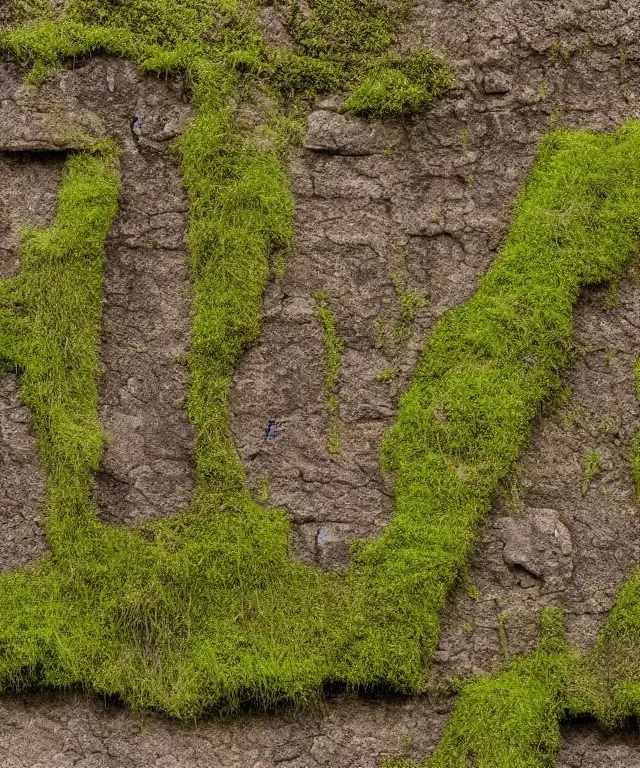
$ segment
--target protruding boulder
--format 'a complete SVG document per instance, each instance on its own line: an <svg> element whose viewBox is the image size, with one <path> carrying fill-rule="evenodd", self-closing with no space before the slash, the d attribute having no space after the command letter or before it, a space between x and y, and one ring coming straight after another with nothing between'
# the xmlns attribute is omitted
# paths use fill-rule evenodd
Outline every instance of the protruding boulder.
<svg viewBox="0 0 640 768"><path fill-rule="evenodd" d="M333 111L321 109L309 114L307 135L304 140L304 147L314 151L351 156L365 156L380 153L400 143L404 137L401 128L390 123L371 123L364 120L348 117Z"/></svg>
<svg viewBox="0 0 640 768"><path fill-rule="evenodd" d="M554 509L537 509L529 508L521 518L504 517L495 522L504 545L503 560L510 567L520 567L536 578L544 581L544 592L562 591L566 587L573 574L572 543L569 531Z"/></svg>

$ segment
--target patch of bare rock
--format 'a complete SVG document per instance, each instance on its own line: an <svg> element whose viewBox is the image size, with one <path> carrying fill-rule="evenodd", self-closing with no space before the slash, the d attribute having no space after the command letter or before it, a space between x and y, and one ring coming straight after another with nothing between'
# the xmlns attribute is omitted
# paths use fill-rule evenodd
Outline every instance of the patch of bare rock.
<svg viewBox="0 0 640 768"><path fill-rule="evenodd" d="M564 727L562 732L563 742L558 761L558 768L640 768L640 740L637 731L631 731L621 734L605 734L597 730L593 723L581 723Z"/></svg>
<svg viewBox="0 0 640 768"><path fill-rule="evenodd" d="M45 496L45 478L37 457L35 439L30 428L30 415L27 408L20 402L16 375L2 375L0 379L0 569L12 570L31 562L46 549L46 542L41 523L41 517Z"/></svg>
<svg viewBox="0 0 640 768"><path fill-rule="evenodd" d="M5 768L177 768L347 768L375 768L384 757L400 753L417 758L433 749L441 733L449 707L447 702L428 702L424 700L334 700L330 708L307 713L243 717L224 723L199 723L187 726L152 717L142 718L116 707L108 707L80 696L50 697L33 695L28 697L11 697L0 701L0 764Z"/></svg>

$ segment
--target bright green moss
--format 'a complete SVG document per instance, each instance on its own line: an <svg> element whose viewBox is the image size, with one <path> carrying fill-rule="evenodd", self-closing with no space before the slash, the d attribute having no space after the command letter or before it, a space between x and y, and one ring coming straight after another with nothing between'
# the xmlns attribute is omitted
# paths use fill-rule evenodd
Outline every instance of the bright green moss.
<svg viewBox="0 0 640 768"><path fill-rule="evenodd" d="M327 360L326 365L327 371L326 382L326 386L329 391L333 391L337 385L340 373L340 363L344 348L344 342L338 335L336 328L334 315L329 304L328 295L323 292L316 294L316 310L322 325L324 342Z"/></svg>
<svg viewBox="0 0 640 768"><path fill-rule="evenodd" d="M401 417L387 449L407 487L397 489L399 503L413 491L416 504L421 497L420 483L434 483L433 475L425 474L417 443L447 445L448 463L462 481L480 487L479 472L493 473L517 446L514 435L524 436L521 428L515 428L529 397L538 398L542 387L550 385L566 360L571 330L571 314L564 309L574 302L581 280L598 281L618 279L640 233L640 126L632 122L612 136L560 133L547 137L529 186L519 200L516 219L500 259L483 280L475 297L462 308L448 313L432 337L415 383L402 404ZM464 688L439 748L425 765L431 768L465 768L471 763L479 768L551 768L559 745L559 723L562 717L592 715L610 726L640 711L640 658L636 651L640 628L640 578L636 575L623 589L593 653L583 659L568 650L561 639L558 614L546 615L542 644L534 655L516 660L504 671L492 677L480 677ZM441 366L449 351L459 360L449 370ZM615 256L607 250L621 234L623 246ZM420 385L420 374L426 370L431 386ZM597 462L591 457L584 466L591 473ZM486 372L488 376L480 386L471 383ZM460 531L450 539L452 547L461 541ZM439 390L452 392L449 397L433 397ZM448 518L440 513L436 524L445 525ZM510 439L501 431L511 421ZM452 488L438 508L445 510ZM469 506L469 520L480 510ZM578 156L578 145L587 152Z"/></svg>
<svg viewBox="0 0 640 768"><path fill-rule="evenodd" d="M307 55L317 57L329 55L348 56L360 54L384 54L395 41L395 36L399 26L406 17L410 4L405 0L395 0L385 3L374 0L312 0L307 4L310 12L305 18L299 0L289 0L290 25L294 39L299 49Z"/></svg>
<svg viewBox="0 0 640 768"><path fill-rule="evenodd" d="M305 18L297 1L291 0L289 7L290 28L294 42L294 51L274 57L272 78L283 90L305 96L335 88L353 91L342 106L344 111L377 118L415 114L426 110L452 86L452 76L443 59L426 51L416 51L404 56L390 56L386 53L394 43L399 26L406 18L410 5L404 0L382 3L372 0L313 0L309 5L310 15Z"/></svg>
<svg viewBox="0 0 640 768"><path fill-rule="evenodd" d="M582 495L586 495L593 479L602 471L602 459L598 450L587 452L583 459L581 482L580 486Z"/></svg>
<svg viewBox="0 0 640 768"><path fill-rule="evenodd" d="M634 445L632 457L632 469L636 491L636 500L640 503L640 429L636 431L634 438ZM636 389L636 395L639 401L640 399L640 359L636 363L634 370L634 374Z"/></svg>
<svg viewBox="0 0 640 768"><path fill-rule="evenodd" d="M340 62L330 58L320 59L304 55L298 55L288 50L276 50L268 54L267 63L269 70L269 81L284 98L290 100L296 97L307 98L312 98L317 94L339 89L344 85L344 72Z"/></svg>
<svg viewBox="0 0 640 768"><path fill-rule="evenodd" d="M452 84L452 78L443 60L425 51L419 51L405 58L391 58L365 76L356 89L343 104L343 109L355 114L381 118L387 116L401 116L423 112L432 106L434 102L449 90Z"/></svg>
<svg viewBox="0 0 640 768"><path fill-rule="evenodd" d="M339 337L336 329L334 316L328 301L329 297L326 293L320 292L316 294L316 311L321 322L323 330L323 335L326 357L326 389L328 394L327 405L327 446L330 453L337 454L341 453L340 437L339 398L337 391L338 382L340 375L340 367L341 359L344 349L344 341Z"/></svg>

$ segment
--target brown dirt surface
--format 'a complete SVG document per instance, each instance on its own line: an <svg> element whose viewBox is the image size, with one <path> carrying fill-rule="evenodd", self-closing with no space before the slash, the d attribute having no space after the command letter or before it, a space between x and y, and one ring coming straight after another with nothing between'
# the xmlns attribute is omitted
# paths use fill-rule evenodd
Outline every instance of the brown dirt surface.
<svg viewBox="0 0 640 768"><path fill-rule="evenodd" d="M338 115L335 100L327 99L310 111L308 135L291 168L297 204L295 244L285 277L268 287L262 338L242 359L235 376L232 429L251 484L257 491L268 474L271 504L287 508L293 523L293 549L300 558L326 568L345 569L350 539L377 536L392 514L391 485L378 466L379 442L396 415L398 394L407 387L415 360L438 316L471 296L508 230L513 198L525 180L539 140L554 125L610 131L629 118L640 118L640 11L636 1L431 0L415 4L402 46L425 45L445 52L456 72L457 88L427 117L372 124ZM631 438L640 416L633 385L633 363L639 352L640 305L634 285L626 282L613 309L601 290L588 291L576 312L576 358L566 376L573 400L541 417L515 475L518 481L496 506L471 565L470 577L480 594L474 601L461 590L451 601L436 662L436 681L455 673L495 669L505 655L532 647L539 610L558 601L567 607L570 641L587 650L621 585L640 557L629 457ZM137 521L172 513L187 502L191 488L190 435L184 412L174 404L184 394L185 374L172 360L187 348L189 317L183 238L186 205L164 141L188 115L179 90L139 76L131 65L96 60L78 71L54 76L48 88L64 88L123 143L124 200L109 246L100 411L112 439L95 495L110 520ZM417 758L428 756L439 737L451 702L328 699L325 712L245 718L191 728L156 719L144 720L80 697L53 698L5 698L0 714L0 765L105 767L224 766L259 768L373 767L384 755L406 751ZM640 762L636 735L602 736L588 723L565 728L561 768L631 768ZM327 452L324 349L313 297L317 290L327 291L346 347L339 384L341 455ZM430 302L418 311L413 336L402 343L396 338L400 307L393 275ZM599 450L604 468L581 494L581 467L586 452ZM144 108L149 134L136 137L130 125ZM277 438L267 444L264 431L270 418L281 423ZM34 197L56 188L55 176L32 167L48 179ZM275 11L264 22L285 42ZM385 321L385 346L375 345L378 320ZM392 384L377 380L378 372L398 369ZM15 218L0 218L0 237Z"/></svg>

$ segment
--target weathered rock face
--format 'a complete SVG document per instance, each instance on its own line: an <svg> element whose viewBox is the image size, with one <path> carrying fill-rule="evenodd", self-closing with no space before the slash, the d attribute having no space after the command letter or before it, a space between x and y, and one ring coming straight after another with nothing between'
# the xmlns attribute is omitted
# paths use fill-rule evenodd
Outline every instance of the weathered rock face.
<svg viewBox="0 0 640 768"><path fill-rule="evenodd" d="M30 415L28 410L20 401L18 394L18 383L16 375L5 375L0 377L0 569L11 570L30 563L47 548L41 524L41 515L45 498L45 481L44 474L37 459L35 441L30 429Z"/></svg>
<svg viewBox="0 0 640 768"><path fill-rule="evenodd" d="M18 89L12 94L13 98L4 100L0 109L0 152L21 152L36 151L57 152L77 148L81 143L83 138L97 139L104 136L104 128L98 116L80 107L75 99L69 99L66 93L57 98L43 99L41 91L25 86Z"/></svg>
<svg viewBox="0 0 640 768"><path fill-rule="evenodd" d="M557 511L550 509L528 509L522 518L497 518L494 524L499 536L504 543L502 557L505 564L510 567L523 569L527 574L543 581L543 592L558 592L566 588L573 574L572 545L570 533L565 525L560 521Z"/></svg>
<svg viewBox="0 0 640 768"><path fill-rule="evenodd" d="M640 11L635 1L570 0L561 4L518 0L480 0L472 4L434 0L416 4L401 43L427 45L445 51L457 72L457 89L426 118L374 124L341 116L330 99L312 109L305 144L291 166L297 202L296 243L285 277L267 289L263 335L241 362L235 379L233 431L253 488L270 478L270 503L287 508L293 520L293 550L306 561L337 570L349 564L349 540L377 536L393 513L391 486L378 467L379 441L395 418L397 393L407 387L415 360L438 316L471 295L508 229L513 197L527 176L540 137L554 124L608 131L640 112ZM605 310L603 292L589 291L575 315L580 357L566 376L575 398L563 412L547 414L535 425L531 445L518 467L517 499L500 503L484 531L470 573L480 597L454 594L445 619L434 677L496 669L504 657L499 628L504 627L508 653L533 648L541 609L561 602L566 608L571 642L584 649L591 645L620 585L640 559L638 527L627 454L640 417L631 374L639 347L640 305L633 287L625 286L617 309ZM112 439L97 490L97 500L119 522L173 513L189 499L189 436L183 412L170 404L185 391L184 373L172 360L188 343L188 305L177 287L186 281L182 240L186 207L175 172L162 149L187 115L179 94L168 98L162 84L141 77L131 66L99 61L53 79L53 91L59 82L124 145L125 199L110 243L101 410ZM53 700L34 698L3 700L0 743L7 766L208 766L312 768L319 765L372 768L382 756L405 750L418 759L428 755L438 739L450 703L329 700L326 713L251 719L190 729L151 719L141 722L119 710L103 710L81 698ZM324 351L312 295L327 290L346 346L340 383L341 455L327 453ZM633 766L639 749L636 737L604 740L585 728L568 729L560 766ZM43 157L43 166L20 160L0 160L23 178L27 205L47 211L58 183ZM413 337L392 345L400 308L393 278L398 274L430 303L418 311ZM22 214L12 205L0 224L2 275L15 274L15 225ZM584 454L599 449L604 468L583 497L579 484ZM285 42L277 12L269 10L262 22ZM265 427L271 418L283 426L273 442L265 442ZM382 348L375 343L381 318L390 337ZM376 376L391 366L398 371L391 386ZM0 202L2 212L17 196L11 187ZM155 445L178 450L179 455L155 454Z"/></svg>
<svg viewBox="0 0 640 768"><path fill-rule="evenodd" d="M563 744L560 754L558 768L640 768L640 740L637 733L617 734L604 734L599 732L593 723L569 726L563 729Z"/></svg>
<svg viewBox="0 0 640 768"><path fill-rule="evenodd" d="M416 756L430 752L437 742L449 710L448 703L423 700L334 700L329 708L301 715L247 716L223 724L203 723L187 726L151 717L141 718L121 709L73 695L61 698L35 696L0 699L0 758L3 768L130 768L337 768L377 768L381 757L401 753Z"/></svg>

